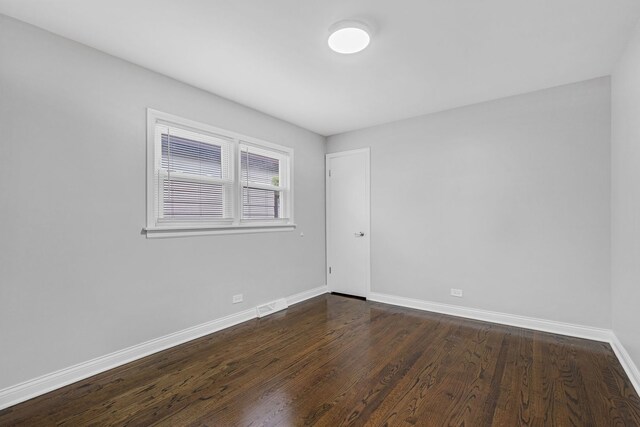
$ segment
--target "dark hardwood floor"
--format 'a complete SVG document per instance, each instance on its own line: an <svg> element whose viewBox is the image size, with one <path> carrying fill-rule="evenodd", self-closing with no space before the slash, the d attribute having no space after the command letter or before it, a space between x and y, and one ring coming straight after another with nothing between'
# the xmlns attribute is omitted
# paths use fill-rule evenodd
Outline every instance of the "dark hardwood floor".
<svg viewBox="0 0 640 427"><path fill-rule="evenodd" d="M294 306L283 312L251 321L156 354L1 411L0 425L193 425L227 426L270 425L278 426L399 425L434 426L509 426L534 425L579 426L640 425L640 400L608 344L515 328L329 295L324 295Z"/></svg>

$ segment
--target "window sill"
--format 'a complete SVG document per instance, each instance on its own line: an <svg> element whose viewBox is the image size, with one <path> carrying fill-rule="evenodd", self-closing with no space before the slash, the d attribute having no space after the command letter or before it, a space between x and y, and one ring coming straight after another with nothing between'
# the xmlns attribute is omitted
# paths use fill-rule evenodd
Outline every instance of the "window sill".
<svg viewBox="0 0 640 427"><path fill-rule="evenodd" d="M149 227L142 229L148 239L153 238L163 238L212 235L235 234L273 232L292 231L296 229L296 224L251 224L249 225L236 225L209 227L205 226L199 227L190 226L174 227Z"/></svg>

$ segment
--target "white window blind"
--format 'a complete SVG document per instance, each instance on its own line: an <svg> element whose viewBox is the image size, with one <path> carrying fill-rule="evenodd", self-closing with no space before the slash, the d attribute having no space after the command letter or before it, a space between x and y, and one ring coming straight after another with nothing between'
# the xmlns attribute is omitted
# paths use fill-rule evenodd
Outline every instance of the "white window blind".
<svg viewBox="0 0 640 427"><path fill-rule="evenodd" d="M157 184L156 188L157 216L160 221L211 221L233 219L233 180L231 176L230 142L204 133L191 131L159 122L156 126L156 139L160 145L158 152Z"/></svg>
<svg viewBox="0 0 640 427"><path fill-rule="evenodd" d="M292 201L292 173L293 151L289 148L243 136L149 109L148 116L148 157L149 161L147 233L161 230L184 229L245 229L263 227L291 226L293 222Z"/></svg>
<svg viewBox="0 0 640 427"><path fill-rule="evenodd" d="M288 156L275 150L269 150L252 146L241 144L241 170L242 192L242 218L246 220L257 219L270 220L285 219L288 215L287 197L288 187L288 180L285 172L287 168Z"/></svg>

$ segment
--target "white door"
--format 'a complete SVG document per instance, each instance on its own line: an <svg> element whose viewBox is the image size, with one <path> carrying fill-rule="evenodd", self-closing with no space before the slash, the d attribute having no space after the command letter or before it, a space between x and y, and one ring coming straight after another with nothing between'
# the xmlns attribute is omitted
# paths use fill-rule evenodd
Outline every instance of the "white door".
<svg viewBox="0 0 640 427"><path fill-rule="evenodd" d="M329 291L364 297L368 296L370 285L370 157L369 148L365 149L326 154L327 258L327 282Z"/></svg>

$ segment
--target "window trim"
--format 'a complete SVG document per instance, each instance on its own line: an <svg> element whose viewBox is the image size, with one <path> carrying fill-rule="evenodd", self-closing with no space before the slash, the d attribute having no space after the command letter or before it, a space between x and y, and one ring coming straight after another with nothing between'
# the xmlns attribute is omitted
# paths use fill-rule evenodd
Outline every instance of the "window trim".
<svg viewBox="0 0 640 427"><path fill-rule="evenodd" d="M143 230L148 238L247 233L285 231L290 231L296 228L294 217L294 153L292 148L259 139L223 129L153 109L147 107L147 142L146 175L146 226ZM156 126L158 122L183 128L196 132L204 133L228 141L231 148L230 161L233 165L232 176L234 197L232 201L232 209L233 219L226 219L207 221L168 221L163 225L163 221L156 217L154 204L156 197L155 179L156 143ZM279 153L288 161L285 170L287 177L287 186L280 191L287 191L286 204L287 218L275 219L242 219L242 194L243 184L241 178L241 163L240 148L242 144Z"/></svg>

